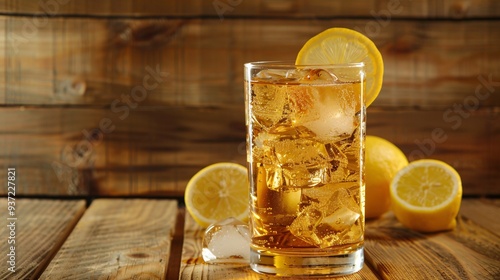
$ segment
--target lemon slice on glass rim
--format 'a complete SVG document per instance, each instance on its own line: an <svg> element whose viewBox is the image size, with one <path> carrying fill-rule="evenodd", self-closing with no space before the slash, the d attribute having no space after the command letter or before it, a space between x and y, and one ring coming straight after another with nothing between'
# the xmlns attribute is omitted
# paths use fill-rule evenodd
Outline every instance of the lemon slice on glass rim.
<svg viewBox="0 0 500 280"><path fill-rule="evenodd" d="M205 228L211 224L230 217L233 217L241 221L246 222L249 216L249 190L247 168L239 164L228 162L222 162L210 165L197 172L190 180L187 185L184 197L186 208L196 222L201 226Z"/></svg>
<svg viewBox="0 0 500 280"><path fill-rule="evenodd" d="M366 84L366 91L365 104L367 108L376 98L381 90L383 78L384 68L382 57L379 51L373 42L366 36L356 31L345 28L330 28L318 34L307 41L299 52L296 59L295 65L316 65L337 64L358 63L363 62L365 66Z"/></svg>

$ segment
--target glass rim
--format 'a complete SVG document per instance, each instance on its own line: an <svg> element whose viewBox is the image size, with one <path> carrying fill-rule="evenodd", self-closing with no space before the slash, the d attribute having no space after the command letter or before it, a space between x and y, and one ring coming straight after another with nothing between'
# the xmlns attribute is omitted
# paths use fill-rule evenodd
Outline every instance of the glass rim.
<svg viewBox="0 0 500 280"><path fill-rule="evenodd" d="M245 68L269 68L278 69L301 68L314 68L312 69L321 68L359 68L365 66L364 62L349 63L329 64L314 64L300 65L296 65L294 61L256 61L254 62L250 62L244 63Z"/></svg>

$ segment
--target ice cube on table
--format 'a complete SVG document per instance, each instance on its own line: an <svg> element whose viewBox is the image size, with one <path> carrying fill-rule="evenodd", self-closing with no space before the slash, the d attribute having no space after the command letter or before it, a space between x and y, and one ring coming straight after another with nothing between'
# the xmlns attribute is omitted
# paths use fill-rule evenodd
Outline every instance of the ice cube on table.
<svg viewBox="0 0 500 280"><path fill-rule="evenodd" d="M208 263L248 263L250 255L250 234L248 225L232 217L210 225L207 229L206 228L202 244L202 256L204 261Z"/></svg>

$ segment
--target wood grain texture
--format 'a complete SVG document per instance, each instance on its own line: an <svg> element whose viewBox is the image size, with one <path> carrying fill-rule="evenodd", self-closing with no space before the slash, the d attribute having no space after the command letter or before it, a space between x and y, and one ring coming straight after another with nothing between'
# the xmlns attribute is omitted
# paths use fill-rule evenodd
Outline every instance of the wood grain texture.
<svg viewBox="0 0 500 280"><path fill-rule="evenodd" d="M7 209L7 198L0 199L1 217L4 224L0 229L0 236L2 236L1 255L0 260L2 264L2 268L0 271L0 279L36 279L43 271L59 249L85 210L85 201L81 200L56 200L34 199L15 199L15 216L9 216ZM10 246L15 246L15 272L11 272L7 269L10 258L6 255L11 253ZM15 222L14 235L8 226L11 222ZM7 237L14 236L15 243L9 245ZM17 218L17 220L6 220L12 217Z"/></svg>
<svg viewBox="0 0 500 280"><path fill-rule="evenodd" d="M284 279L281 277L262 275L255 272L246 264L209 264L205 263L201 255L202 249L202 242L204 231L193 219L187 211L186 213L184 232L184 241L179 279L181 280L196 279L250 279L255 280L260 279L273 280ZM360 272L352 275L339 277L334 279L378 279L369 267L365 265ZM306 279L317 279L309 277Z"/></svg>
<svg viewBox="0 0 500 280"><path fill-rule="evenodd" d="M138 108L122 121L118 115L105 108L0 108L0 119L8 120L0 127L0 167L16 166L19 173L19 194L32 195L153 196L173 196L182 197L188 180L203 167L216 162L228 161L246 165L244 107L240 106L198 107L169 106L144 109ZM500 191L499 153L500 127L497 111L484 108L469 112L467 118L443 118L447 109L427 110L369 107L367 117L367 133L386 138L400 147L411 161L422 157L439 159L447 162L458 170L462 178L465 195L498 195ZM115 129L107 134L102 131L99 124L102 119L110 119ZM0 173L0 180L5 180L6 173ZM436 131L443 134L436 138ZM6 194L5 187L0 193Z"/></svg>
<svg viewBox="0 0 500 280"><path fill-rule="evenodd" d="M70 0L38 1L34 0L12 0L3 2L0 6L0 12L10 14L33 14L50 16L56 14L70 15L117 16L135 17L142 16L212 16L222 18L241 16L254 16L309 17L358 16L371 16L375 13L382 11L392 12L392 17L400 17L449 18L455 19L462 18L491 17L500 15L500 6L496 0L447 0L435 1L431 0L411 1L375 0L342 2L323 0L293 0L271 1L260 0L252 1L230 1L226 0L212 1L195 0L175 1L165 1L159 2L152 0L139 1L127 0L123 1L117 0L100 1L91 5L85 2Z"/></svg>
<svg viewBox="0 0 500 280"><path fill-rule="evenodd" d="M36 279L42 274L39 279L229 279L263 279L276 280L281 278L259 275L250 270L247 265L225 264L205 264L201 256L201 243L204 231L183 208L179 209L175 201L147 199L99 199L94 201L84 214L85 202L81 200L17 199L16 204L16 244L17 268L15 274L0 273L1 279ZM497 230L498 224L494 218L500 206L499 199L463 199L457 226L454 230L430 234L423 234L404 228L390 211L377 220L367 220L365 250L365 266L359 273L335 279L486 279L497 279L500 275L500 235ZM0 207L6 210L6 199L1 199ZM5 225L0 230L2 236L8 236ZM6 214L1 214L0 218L7 219ZM0 259L6 263L5 256Z"/></svg>
<svg viewBox="0 0 500 280"><path fill-rule="evenodd" d="M28 17L0 17L0 28L6 31L0 38L0 49L4 55L0 57L0 76L4 83L0 90L0 103L16 105L93 105L111 107L120 114L125 113L126 107L142 107L172 104L187 106L212 106L243 103L243 64L251 61L274 60L293 60L302 46L309 38L330 27L337 26L359 30L369 36L379 48L384 58L385 73L382 91L373 106L416 107L447 107L467 101L473 106L500 106L500 97L497 93L500 79L500 51L496 46L500 45L500 20L449 21L394 19L374 30L370 27L374 20L366 19L246 19L230 19L222 22L216 19L173 19L69 18L65 17L47 18L45 24L28 29L27 25L32 19Z"/></svg>
<svg viewBox="0 0 500 280"><path fill-rule="evenodd" d="M433 110L407 110L387 109L383 110L369 107L367 115L367 134L380 136L396 144L403 151L410 161L426 158L431 158L445 161L454 167L460 174L465 195L478 194L497 194L500 190L500 164L499 160L500 150L497 144L500 140L500 122L498 122L498 112L485 109L467 111L465 117L460 117L456 113L448 114L452 108Z"/></svg>
<svg viewBox="0 0 500 280"><path fill-rule="evenodd" d="M403 227L396 219L392 212L388 212L379 219L367 221L365 244L365 267L360 273L344 278L347 279L481 279L497 279L500 275L500 236L493 225L482 226L486 216L490 217L498 212L498 200L476 199L464 199L457 226L454 230L430 234L422 234ZM247 266L224 264L215 265L205 264L201 256L201 243L203 231L187 213L184 237L184 248L182 258L180 279L218 279L226 275L234 276L234 279L275 279L252 273ZM477 207L480 213L471 207Z"/></svg>
<svg viewBox="0 0 500 280"><path fill-rule="evenodd" d="M209 164L221 161L231 161L245 164L245 141L244 112L243 107L192 108L176 106L131 112L127 118L122 119L110 110L104 109L70 108L38 108L22 110L15 108L5 108L0 110L9 121L0 126L0 147L0 165L17 167L20 173L19 178L19 194L106 195L171 195L182 196L187 182L197 171ZM115 129L107 133L99 125L102 119L109 119ZM5 178L6 174L2 173L0 178ZM0 193L6 193L5 187Z"/></svg>
<svg viewBox="0 0 500 280"><path fill-rule="evenodd" d="M392 212L388 212L381 219L373 221L367 223L366 232L365 261L370 263L375 270L385 279L497 279L500 275L500 236L496 233L489 231L475 223L474 220L477 216L470 220L459 215L457 226L454 230L445 232L430 234L422 234L405 228L397 221Z"/></svg>
<svg viewBox="0 0 500 280"><path fill-rule="evenodd" d="M258 60L292 60L306 40L324 29L334 26L353 28L367 34L380 49L384 58L385 74L382 92L368 111L368 133L387 138L399 146L412 160L422 156L446 160L462 174L465 195L500 195L499 155L500 69L500 2L492 0L395 1L383 0L336 2L324 0L236 1L219 0L205 1L201 0L150 2L104 0L90 5L86 2L63 0L26 1L10 0L0 4L0 66L0 119L5 120L0 126L0 166L17 166L25 172L19 192L24 195L143 196L182 196L187 182L201 167L220 161L245 162L243 91L243 63ZM213 3L231 5L221 19ZM435 141L432 137L436 129L447 137L445 141ZM102 134L103 127L114 131Z"/></svg>
<svg viewBox="0 0 500 280"><path fill-rule="evenodd" d="M467 199L463 200L460 209L460 213L463 218L464 216L465 222L472 220L475 223L486 229L490 230L493 234L500 235L500 224L498 221L498 213L500 213L500 199L486 199Z"/></svg>
<svg viewBox="0 0 500 280"><path fill-rule="evenodd" d="M163 200L98 199L93 202L55 257L39 279L164 279L168 268L171 240L175 227L175 221L177 214L177 201Z"/></svg>
<svg viewBox="0 0 500 280"><path fill-rule="evenodd" d="M185 215L186 211L185 207L178 207L178 211L176 221L175 231L172 239L170 252L171 252L168 264L168 270L166 275L166 279L178 279L179 277L180 266L182 254L183 247L184 233Z"/></svg>

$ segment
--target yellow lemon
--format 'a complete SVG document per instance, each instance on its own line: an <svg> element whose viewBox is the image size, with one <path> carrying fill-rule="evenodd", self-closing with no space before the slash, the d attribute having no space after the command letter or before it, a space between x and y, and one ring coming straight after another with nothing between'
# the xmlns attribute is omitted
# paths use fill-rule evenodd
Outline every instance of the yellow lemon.
<svg viewBox="0 0 500 280"><path fill-rule="evenodd" d="M376 136L366 135L365 150L365 212L366 218L377 218L389 210L391 201L389 189L393 179L399 170L408 165L408 161L405 155L397 146L385 139Z"/></svg>
<svg viewBox="0 0 500 280"><path fill-rule="evenodd" d="M374 43L367 37L361 33L347 28L330 28L318 34L307 41L299 52L296 59L296 65L316 65L335 64L358 63L363 62L365 66L366 84L366 90L365 105L368 107L376 98L381 90L383 78L384 68L382 56Z"/></svg>
<svg viewBox="0 0 500 280"><path fill-rule="evenodd" d="M398 172L391 185L390 191L392 203L392 208L397 219L405 226L411 229L422 232L433 232L453 229L456 225L456 217L459 211L462 195L462 185L460 177L456 170L449 165L441 161L428 159L413 161L407 166Z"/></svg>
<svg viewBox="0 0 500 280"><path fill-rule="evenodd" d="M233 217L245 222L248 220L249 212L249 188L247 172L247 168L239 164L227 162L223 162L210 165L197 172L190 180L187 185L184 197L186 208L196 222L203 227L207 227L211 224L229 217Z"/></svg>

